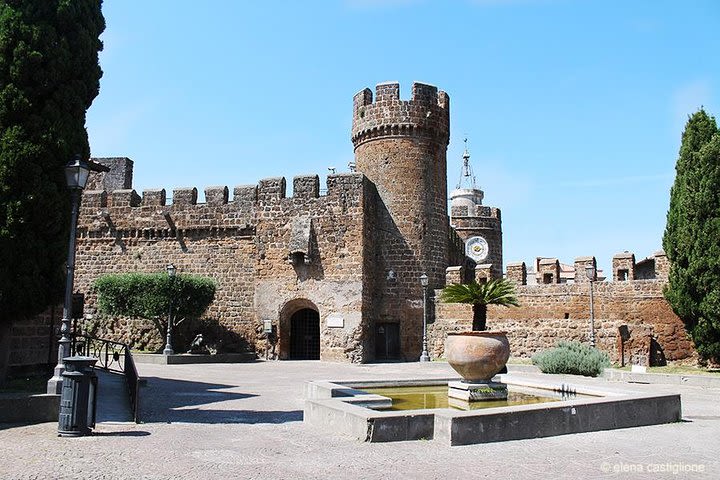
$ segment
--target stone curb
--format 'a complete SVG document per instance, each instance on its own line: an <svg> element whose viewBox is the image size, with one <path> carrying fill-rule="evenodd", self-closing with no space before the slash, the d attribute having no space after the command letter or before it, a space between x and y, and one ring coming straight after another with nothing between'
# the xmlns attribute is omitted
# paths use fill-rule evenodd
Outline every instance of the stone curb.
<svg viewBox="0 0 720 480"><path fill-rule="evenodd" d="M16 394L8 394L0 397L0 423L18 423L31 424L57 421L60 401L60 395L50 394L37 394L31 395L20 393Z"/></svg>
<svg viewBox="0 0 720 480"><path fill-rule="evenodd" d="M136 363L143 363L165 365L192 364L223 363L250 363L256 361L256 357L254 353L230 353L210 355L190 354L177 354L169 355L138 353L132 353L133 357Z"/></svg>
<svg viewBox="0 0 720 480"><path fill-rule="evenodd" d="M682 385L717 388L720 388L720 376L716 377L711 376L697 375L672 374L654 373L636 373L614 369L606 369L601 377L609 381L619 381L635 383L660 384Z"/></svg>

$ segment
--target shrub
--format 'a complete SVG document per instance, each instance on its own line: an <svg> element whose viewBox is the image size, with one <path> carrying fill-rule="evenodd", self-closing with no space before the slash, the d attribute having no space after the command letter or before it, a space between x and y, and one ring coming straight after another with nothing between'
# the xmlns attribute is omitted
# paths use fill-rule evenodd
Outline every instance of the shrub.
<svg viewBox="0 0 720 480"><path fill-rule="evenodd" d="M543 373L556 374L572 374L596 377L603 372L603 369L610 366L610 360L606 353L600 351L593 347L574 341L563 341L558 343L557 347L540 353L533 356L532 361L534 365L538 366Z"/></svg>
<svg viewBox="0 0 720 480"><path fill-rule="evenodd" d="M159 335L159 342L164 337L167 326L167 317L172 302L173 327L177 326L187 319L192 320L202 316L214 298L216 287L215 281L209 278L183 274L172 278L164 273L125 273L104 275L94 282L93 287L98 296L98 309L100 313L112 316L122 316L152 320Z"/></svg>

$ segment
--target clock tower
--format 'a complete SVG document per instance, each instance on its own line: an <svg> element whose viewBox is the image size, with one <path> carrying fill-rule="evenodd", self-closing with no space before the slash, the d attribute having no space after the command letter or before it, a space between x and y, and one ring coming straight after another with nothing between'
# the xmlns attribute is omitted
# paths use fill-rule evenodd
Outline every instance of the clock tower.
<svg viewBox="0 0 720 480"><path fill-rule="evenodd" d="M475 179L470 164L470 155L467 149L467 138L466 146L463 156L463 162L460 180L450 195L451 205L451 225L465 243L465 256L477 266L484 265L485 269L489 269L493 278L501 278L503 272L501 212L499 208L482 205L484 192L476 186Z"/></svg>

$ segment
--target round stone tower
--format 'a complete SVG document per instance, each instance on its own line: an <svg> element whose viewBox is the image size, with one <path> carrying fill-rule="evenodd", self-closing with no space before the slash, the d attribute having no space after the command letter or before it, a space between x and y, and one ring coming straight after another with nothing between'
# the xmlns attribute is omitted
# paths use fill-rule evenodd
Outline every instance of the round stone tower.
<svg viewBox="0 0 720 480"><path fill-rule="evenodd" d="M374 299L375 323L399 322L402 356L411 359L417 352L422 343L415 337L422 334L422 291L420 275L427 273L430 288L443 286L447 264L448 217L447 212L447 167L446 152L449 139L449 96L432 85L413 83L411 100L400 100L399 83L377 84L374 102L371 89L365 89L354 96L352 131L356 168L376 186L381 202L378 209L376 234Z"/></svg>

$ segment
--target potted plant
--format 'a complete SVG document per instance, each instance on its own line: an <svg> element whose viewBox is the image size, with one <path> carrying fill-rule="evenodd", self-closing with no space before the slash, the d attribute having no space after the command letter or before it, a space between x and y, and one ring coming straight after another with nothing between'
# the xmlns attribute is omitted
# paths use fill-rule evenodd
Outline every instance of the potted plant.
<svg viewBox="0 0 720 480"><path fill-rule="evenodd" d="M445 356L448 362L468 383L487 382L504 368L511 352L505 332L486 331L487 305L519 306L513 283L503 279L493 279L485 283L472 282L467 284L450 284L443 289L440 297L443 302L471 304L473 311L473 324L472 331L449 333L446 341Z"/></svg>

